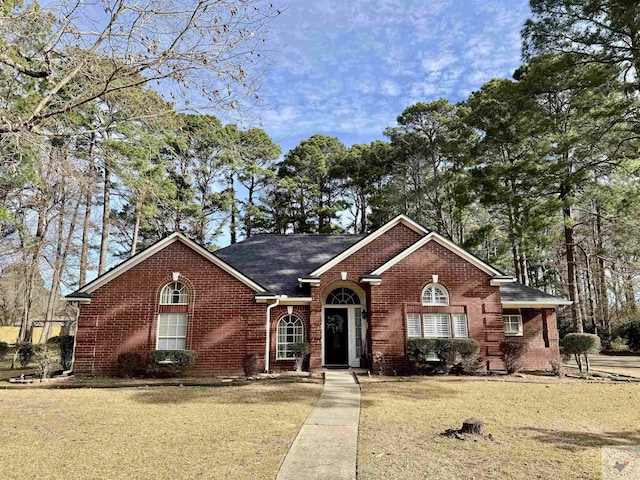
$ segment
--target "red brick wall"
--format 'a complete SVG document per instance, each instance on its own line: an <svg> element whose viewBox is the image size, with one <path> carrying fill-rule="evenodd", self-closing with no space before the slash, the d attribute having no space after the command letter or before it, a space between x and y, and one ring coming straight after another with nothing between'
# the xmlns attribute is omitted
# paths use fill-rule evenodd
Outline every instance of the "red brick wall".
<svg viewBox="0 0 640 480"><path fill-rule="evenodd" d="M396 370L401 373L412 369L406 357L406 314L410 312L431 312L466 313L468 322L469 337L478 341L480 345L480 357L484 368L488 360L490 369L502 369L503 365L498 343L504 338L499 288L488 285L490 276L473 265L434 241L431 241L392 267L383 274L382 285L372 287L369 331L371 335L372 352L380 351L384 354L386 371ZM438 283L445 287L449 293L450 307L421 307L421 296L424 286L432 282L432 275L438 275Z"/></svg>
<svg viewBox="0 0 640 480"><path fill-rule="evenodd" d="M525 355L525 364L527 370L550 370L551 366L550 362L560 360L559 347L559 337L557 327L555 309L548 309L521 309L521 313L523 321L523 335L522 339L528 344L528 349Z"/></svg>
<svg viewBox="0 0 640 480"><path fill-rule="evenodd" d="M181 272L180 281L190 286L191 292L188 308L187 348L198 351L199 355L193 375L206 375L242 372L242 360L247 353L258 353L264 361L266 304L255 304L254 291L180 242L176 241L95 291L90 305L82 305L79 317L74 371L81 374L110 374L115 372L116 360L119 353L134 352L145 356L148 351L155 349L160 289L172 279L172 272Z"/></svg>
<svg viewBox="0 0 640 480"><path fill-rule="evenodd" d="M370 273L420 239L423 236L403 224L398 224L320 276L321 282L320 287L311 287L312 301L310 309L310 331L311 353L310 363L312 368L319 368L322 364L322 307L325 297L336 287L337 283L342 281L341 272L346 271L348 275L347 280L357 285L361 277ZM366 292L367 302L369 295L369 285L358 285Z"/></svg>

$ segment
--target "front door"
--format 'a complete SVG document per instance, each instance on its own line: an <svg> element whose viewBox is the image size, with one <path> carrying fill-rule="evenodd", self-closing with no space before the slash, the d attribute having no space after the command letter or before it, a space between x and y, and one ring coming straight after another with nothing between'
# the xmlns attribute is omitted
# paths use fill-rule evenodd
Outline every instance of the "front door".
<svg viewBox="0 0 640 480"><path fill-rule="evenodd" d="M348 308L325 308L325 364L330 365L344 365L348 364Z"/></svg>

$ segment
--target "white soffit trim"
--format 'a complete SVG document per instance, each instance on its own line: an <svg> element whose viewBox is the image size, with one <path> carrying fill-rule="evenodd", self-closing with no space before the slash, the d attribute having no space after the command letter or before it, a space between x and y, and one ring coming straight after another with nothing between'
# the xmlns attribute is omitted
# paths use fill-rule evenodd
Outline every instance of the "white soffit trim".
<svg viewBox="0 0 640 480"><path fill-rule="evenodd" d="M503 276L503 274L494 268L470 254L460 247L435 232L431 232L423 238L406 249L369 274L372 275L380 275L396 264L422 247L431 241L435 241L441 245L475 266L486 273L493 276Z"/></svg>
<svg viewBox="0 0 640 480"><path fill-rule="evenodd" d="M90 304L91 302L91 298L79 297L63 297L63 300L67 302L76 302L80 304Z"/></svg>
<svg viewBox="0 0 640 480"><path fill-rule="evenodd" d="M279 304L282 305L307 305L311 303L312 299L311 297L289 297L283 298L281 297ZM276 296L261 296L257 295L255 298L257 303L261 304L268 303L276 299Z"/></svg>
<svg viewBox="0 0 640 480"><path fill-rule="evenodd" d="M430 232L423 227L404 215L399 215L384 225L344 251L308 275L310 277L316 277L321 275L347 258L388 231L392 228L401 223L416 232L422 235L426 235Z"/></svg>
<svg viewBox="0 0 640 480"><path fill-rule="evenodd" d="M257 292L264 292L265 290L259 285L217 257L208 250L185 237L181 233L176 232L143 251L139 254L129 259L83 287L78 292L90 294L113 279L137 265L160 251L178 240L241 282Z"/></svg>
<svg viewBox="0 0 640 480"><path fill-rule="evenodd" d="M545 301L501 301L503 307L514 308L555 308L562 305L570 305L573 303L568 300L559 299L553 302Z"/></svg>

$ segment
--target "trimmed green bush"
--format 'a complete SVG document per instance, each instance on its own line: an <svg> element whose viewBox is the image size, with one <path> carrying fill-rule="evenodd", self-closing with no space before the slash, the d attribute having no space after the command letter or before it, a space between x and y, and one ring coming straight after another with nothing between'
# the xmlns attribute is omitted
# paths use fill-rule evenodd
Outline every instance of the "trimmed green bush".
<svg viewBox="0 0 640 480"><path fill-rule="evenodd" d="M47 344L52 344L59 345L60 353L60 363L65 370L70 370L73 359L73 351L74 347L75 337L71 335L66 335L64 336L58 336L52 337L47 340Z"/></svg>
<svg viewBox="0 0 640 480"><path fill-rule="evenodd" d="M117 360L117 370L120 377L130 378L135 374L140 364L141 358L140 354L126 352L118 355Z"/></svg>
<svg viewBox="0 0 640 480"><path fill-rule="evenodd" d="M38 371L37 374L40 379L52 377L51 375L61 363L60 362L61 358L60 345L51 343L53 344L38 345L35 354L35 360L38 367Z"/></svg>
<svg viewBox="0 0 640 480"><path fill-rule="evenodd" d="M0 341L0 360L3 360L7 353L9 348L9 346L7 342Z"/></svg>
<svg viewBox="0 0 640 480"><path fill-rule="evenodd" d="M601 342L599 337L595 334L581 333L569 333L562 339L563 355L573 355L581 373L583 370L583 364L581 356L584 357L584 365L588 373L590 369L588 355L599 353L601 349Z"/></svg>
<svg viewBox="0 0 640 480"><path fill-rule="evenodd" d="M190 368L194 366L198 356L197 352L192 350L156 350L148 353L147 360L147 373L152 376L163 377L175 377L184 375Z"/></svg>
<svg viewBox="0 0 640 480"><path fill-rule="evenodd" d="M294 355L295 361L295 372L301 372L304 359L310 351L309 344L302 342L298 342L290 346L290 351L292 351Z"/></svg>
<svg viewBox="0 0 640 480"><path fill-rule="evenodd" d="M503 355L503 359L507 373L510 374L516 373L520 371L524 368L524 356L528 349L528 345L522 340L509 339L501 342L499 348Z"/></svg>
<svg viewBox="0 0 640 480"><path fill-rule="evenodd" d="M260 355L256 353L252 353L250 354L246 354L243 360L243 366L245 377L252 377L258 374L259 363L260 359Z"/></svg>
<svg viewBox="0 0 640 480"><path fill-rule="evenodd" d="M18 357L21 367L26 367L31 361L35 354L35 350L33 344L29 342L16 343L16 353Z"/></svg>
<svg viewBox="0 0 640 480"><path fill-rule="evenodd" d="M474 373L478 368L479 343L471 339L409 339L407 346L407 351L409 359L413 362L418 369L423 370L433 367L445 373L453 372L467 374Z"/></svg>

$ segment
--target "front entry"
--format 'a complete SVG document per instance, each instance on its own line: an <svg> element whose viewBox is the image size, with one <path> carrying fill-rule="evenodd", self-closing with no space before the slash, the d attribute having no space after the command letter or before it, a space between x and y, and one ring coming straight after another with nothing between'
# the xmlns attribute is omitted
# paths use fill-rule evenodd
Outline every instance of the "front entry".
<svg viewBox="0 0 640 480"><path fill-rule="evenodd" d="M346 308L325 308L325 330L324 334L325 354L325 364L330 365L347 365L349 362L348 309Z"/></svg>

